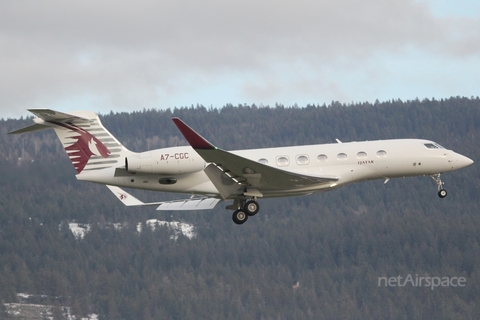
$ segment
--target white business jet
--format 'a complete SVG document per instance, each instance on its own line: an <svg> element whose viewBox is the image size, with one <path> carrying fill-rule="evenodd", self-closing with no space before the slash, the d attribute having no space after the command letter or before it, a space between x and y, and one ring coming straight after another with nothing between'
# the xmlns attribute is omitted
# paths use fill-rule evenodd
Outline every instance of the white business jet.
<svg viewBox="0 0 480 320"><path fill-rule="evenodd" d="M473 163L471 159L447 149L432 141L416 139L403 139L370 141L326 144L228 151L217 148L178 118L172 119L191 146L165 148L137 153L128 150L104 127L95 113L87 111L76 111L69 114L47 109L28 110L37 116L31 126L10 133L18 134L53 128L77 171L76 179L104 184L127 206L158 206L157 210L191 210L212 209L221 201L233 201L226 209L234 210L233 221L237 224L242 224L259 212L259 198L305 195L332 190L353 183L376 179L384 179L386 184L391 178L428 175L435 181L439 197L444 198L447 194L440 177L442 173L457 170ZM119 187L192 194L190 198L182 200L144 203Z"/></svg>

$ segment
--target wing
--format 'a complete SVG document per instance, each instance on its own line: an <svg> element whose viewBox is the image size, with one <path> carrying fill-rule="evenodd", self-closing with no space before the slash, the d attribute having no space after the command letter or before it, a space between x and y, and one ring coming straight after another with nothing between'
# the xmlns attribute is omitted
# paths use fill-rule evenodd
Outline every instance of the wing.
<svg viewBox="0 0 480 320"><path fill-rule="evenodd" d="M215 198L201 197L170 201L158 202L145 203L128 193L122 189L116 186L106 185L109 190L123 203L127 206L158 206L157 210L167 211L180 210L203 210L212 209L222 200Z"/></svg>
<svg viewBox="0 0 480 320"><path fill-rule="evenodd" d="M206 167L205 171L214 185L219 191L223 198L225 198L238 192L239 188L247 191L242 193L248 196L262 196L263 191L274 192L306 188L315 185L330 184L338 180L337 177L305 175L283 170L270 166L262 164L223 150L216 147L209 142L178 118L172 119L189 143L204 160L211 164Z"/></svg>

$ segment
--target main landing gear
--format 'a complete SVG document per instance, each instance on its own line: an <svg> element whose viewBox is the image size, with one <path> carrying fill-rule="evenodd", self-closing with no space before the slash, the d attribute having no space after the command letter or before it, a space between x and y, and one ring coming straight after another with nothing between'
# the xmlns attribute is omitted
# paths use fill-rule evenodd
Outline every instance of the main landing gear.
<svg viewBox="0 0 480 320"><path fill-rule="evenodd" d="M438 190L438 195L440 198L444 198L447 196L447 192L444 188L443 190L443 185L444 183L442 182L440 176L442 175L440 173L431 175L430 176L435 182L437 186Z"/></svg>
<svg viewBox="0 0 480 320"><path fill-rule="evenodd" d="M255 199L251 199L247 201L243 200L235 200L233 205L237 207L233 214L232 219L235 223L239 225L245 223L248 219L249 216L253 216L259 212L260 207L258 203Z"/></svg>

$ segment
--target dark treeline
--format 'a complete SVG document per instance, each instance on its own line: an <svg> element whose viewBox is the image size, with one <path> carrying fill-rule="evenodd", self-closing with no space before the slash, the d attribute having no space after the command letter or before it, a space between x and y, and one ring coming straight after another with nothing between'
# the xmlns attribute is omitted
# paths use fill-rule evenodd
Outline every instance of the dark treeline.
<svg viewBox="0 0 480 320"><path fill-rule="evenodd" d="M77 316L95 312L103 319L323 319L480 319L480 178L477 165L480 160L480 98L456 98L444 100L401 101L349 104L312 105L305 107L228 105L220 109L210 109L200 106L170 110L148 110L130 113L112 113L101 116L104 126L130 149L136 151L186 144L171 120L172 116L180 117L216 145L225 149L236 149L334 142L336 138L344 141L398 138L427 138L472 158L476 163L468 168L441 176L450 195L444 199L438 198L435 183L428 177L372 181L317 195L293 198L260 200L262 211L242 226L236 226L222 203L213 211L157 213L153 208L135 209L123 207L104 186L75 181L75 171L52 131L10 137L6 132L31 124L31 118L0 120L0 303L17 302L17 292L45 296L39 303L68 305ZM386 287L378 285L379 277L466 277L466 287L439 287L434 290L423 286ZM174 241L166 227L137 233L137 223L152 218L183 221L194 225L197 236L191 239L181 236ZM92 228L83 240L76 240L67 225L70 221L90 223ZM135 192L144 199L162 200L173 196L160 193ZM110 224L126 221L124 229L116 230Z"/></svg>

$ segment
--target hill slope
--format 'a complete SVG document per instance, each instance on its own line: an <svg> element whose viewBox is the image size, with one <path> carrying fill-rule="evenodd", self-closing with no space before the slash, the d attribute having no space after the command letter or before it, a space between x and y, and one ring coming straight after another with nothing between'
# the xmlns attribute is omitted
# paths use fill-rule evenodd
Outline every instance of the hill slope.
<svg viewBox="0 0 480 320"><path fill-rule="evenodd" d="M480 318L480 259L480 212L478 163L480 159L480 99L452 98L447 100L398 101L370 104L311 106L305 108L240 106L209 110L202 107L103 115L102 122L127 147L135 151L186 144L169 118L179 116L215 144L225 149L235 149L333 142L335 138L345 141L397 138L424 138L433 140L473 159L476 163L468 168L442 176L450 195L444 199L437 198L435 184L427 177L393 180L384 186L383 181L373 181L314 196L261 201L262 211L248 223L240 227L231 222L231 213L220 206L213 211L160 213L150 208L125 209L103 186L76 181L74 170L52 131L22 136L9 136L5 133L31 123L30 119L0 120L0 174L0 301L16 303L18 292L47 295L51 300L43 303L69 305L73 315L99 313L101 319L272 319L419 318L431 319L454 318ZM379 277L466 277L466 287L429 287L412 284L387 287L379 284ZM137 223L148 219L179 220L195 225L195 238L180 235L174 241L166 228L137 230ZM91 228L82 240L77 240L68 227L70 221L89 223ZM143 199L162 200L172 195L138 192ZM107 227L116 222L126 223L120 230Z"/></svg>

